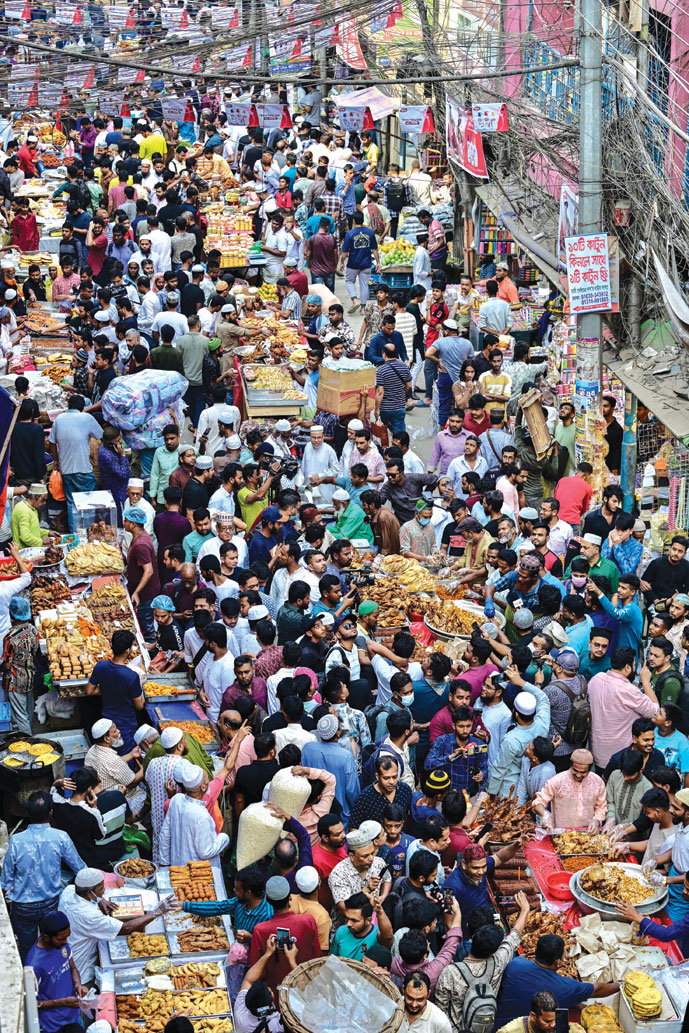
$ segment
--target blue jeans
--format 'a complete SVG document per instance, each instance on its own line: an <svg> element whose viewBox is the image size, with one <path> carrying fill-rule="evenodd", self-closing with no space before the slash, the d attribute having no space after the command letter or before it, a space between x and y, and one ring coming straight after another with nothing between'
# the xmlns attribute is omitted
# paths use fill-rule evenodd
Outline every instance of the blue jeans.
<svg viewBox="0 0 689 1033"><path fill-rule="evenodd" d="M12 902L10 912L11 924L18 941L18 947L22 962L26 960L28 954L38 938L38 927L39 919L57 909L59 894L49 899L27 903Z"/></svg>
<svg viewBox="0 0 689 1033"><path fill-rule="evenodd" d="M92 473L81 473L63 474L63 486L67 500L69 527L71 532L76 531L76 511L73 501L73 496L75 492L82 492L95 491L97 487L95 477Z"/></svg>
<svg viewBox="0 0 689 1033"><path fill-rule="evenodd" d="M184 399L189 409L189 416L192 422L193 427L197 427L200 414L206 407L206 400L202 385L190 385L184 395Z"/></svg>
<svg viewBox="0 0 689 1033"><path fill-rule="evenodd" d="M335 286L335 272L325 275L312 274L312 284L323 284L332 292L334 292Z"/></svg>
<svg viewBox="0 0 689 1033"><path fill-rule="evenodd" d="M155 635L155 629L152 606L150 601L142 601L136 608L136 613L144 640L148 643L153 642Z"/></svg>
<svg viewBox="0 0 689 1033"><path fill-rule="evenodd" d="M438 395L438 419L440 430L444 427L453 406L452 379L446 372L438 371L437 381Z"/></svg>
<svg viewBox="0 0 689 1033"><path fill-rule="evenodd" d="M389 428L393 435L398 432L406 430L405 420L406 414L406 410L386 413L380 413L381 420L385 426Z"/></svg>

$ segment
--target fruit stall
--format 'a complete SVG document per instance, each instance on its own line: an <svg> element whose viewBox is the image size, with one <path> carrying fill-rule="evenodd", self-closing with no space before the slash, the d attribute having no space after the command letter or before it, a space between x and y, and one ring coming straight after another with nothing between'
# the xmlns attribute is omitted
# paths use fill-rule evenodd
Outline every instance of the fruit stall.
<svg viewBox="0 0 689 1033"><path fill-rule="evenodd" d="M407 289L413 285L413 262L415 250L414 246L402 238L395 241L389 241L380 246L380 251L383 280L392 288Z"/></svg>

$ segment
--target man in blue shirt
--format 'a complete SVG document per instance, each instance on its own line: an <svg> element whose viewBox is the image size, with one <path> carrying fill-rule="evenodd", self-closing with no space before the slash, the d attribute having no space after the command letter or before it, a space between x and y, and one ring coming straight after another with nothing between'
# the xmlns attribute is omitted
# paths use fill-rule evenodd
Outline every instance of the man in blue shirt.
<svg viewBox="0 0 689 1033"><path fill-rule="evenodd" d="M430 771L439 768L445 769L449 772L453 789L467 792L472 797L482 786L487 777L487 758L488 748L472 735L473 713L470 707L459 706L452 713L453 734L440 735L433 744L425 760L425 768Z"/></svg>
<svg viewBox="0 0 689 1033"><path fill-rule="evenodd" d="M467 918L475 907L492 907L488 889L488 878L495 868L512 858L521 847L521 840L511 845L500 848L495 855L487 856L483 847L477 844L464 848L460 862L444 881L444 890L451 889L460 906L464 939L468 938Z"/></svg>
<svg viewBox="0 0 689 1033"><path fill-rule="evenodd" d="M375 264L376 272L380 273L381 269L377 240L372 230L364 226L364 216L362 211L355 211L353 218L353 227L346 234L342 245L339 269L341 273L346 259L347 266L345 276L346 287L352 302L349 314L354 313L359 305L363 308L368 300L372 258ZM358 278L360 302L357 302L356 284Z"/></svg>
<svg viewBox="0 0 689 1033"><path fill-rule="evenodd" d="M347 829L352 808L360 794L360 789L355 760L351 752L341 747L337 742L343 733L338 720L334 714L326 714L317 722L316 731L318 741L305 743L302 750L302 766L327 770L336 777L335 796L341 808L342 825Z"/></svg>
<svg viewBox="0 0 689 1033"><path fill-rule="evenodd" d="M80 975L74 964L68 942L70 931L69 920L63 912L55 910L41 918L39 924L41 934L26 959L27 966L32 967L38 984L37 1000L41 1033L55 1033L64 1026L79 1022L78 1000L88 992L81 982Z"/></svg>
<svg viewBox="0 0 689 1033"><path fill-rule="evenodd" d="M306 238L313 236L317 233L320 225L321 219L325 218L329 224L328 233L335 234L336 229L334 221L331 216L327 215L325 211L325 202L319 198L314 202L314 214L310 216L306 223L305 234Z"/></svg>
<svg viewBox="0 0 689 1033"><path fill-rule="evenodd" d="M564 940L556 935L544 935L538 939L534 960L518 957L509 962L504 974L500 990L494 1028L499 1029L510 1021L529 1014L531 1000L537 992L546 991L553 993L560 1008L568 1009L577 1006L590 997L606 997L618 992L619 984L615 982L603 983L585 982L559 975L556 970L564 952Z"/></svg>
<svg viewBox="0 0 689 1033"><path fill-rule="evenodd" d="M618 622L617 649L631 647L638 657L643 629L643 615L640 608L636 602L636 595L640 587L640 580L636 575L624 574L620 576L617 592L617 607L603 594L602 590L590 577L587 583L587 591L596 594L603 610Z"/></svg>
<svg viewBox="0 0 689 1033"><path fill-rule="evenodd" d="M63 861L75 874L86 867L67 833L50 826L52 804L49 794L41 791L30 794L26 804L29 823L26 831L12 835L0 876L0 884L9 906L12 926L17 937L20 955L23 962L36 941L39 919L56 909L62 887L61 868Z"/></svg>
<svg viewBox="0 0 689 1033"><path fill-rule="evenodd" d="M372 338L364 353L365 359L375 365L381 365L383 361L383 347L387 344L394 344L397 350L397 357L403 361L407 361L407 353L402 334L395 329L396 320L394 315L390 314L383 317L381 331Z"/></svg>

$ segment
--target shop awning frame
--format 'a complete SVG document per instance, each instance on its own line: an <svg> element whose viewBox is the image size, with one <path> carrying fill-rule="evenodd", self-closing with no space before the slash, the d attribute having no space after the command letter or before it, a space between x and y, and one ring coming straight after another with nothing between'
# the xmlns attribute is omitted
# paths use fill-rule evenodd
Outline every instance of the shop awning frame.
<svg viewBox="0 0 689 1033"><path fill-rule="evenodd" d="M558 262L556 255L547 247L547 242L557 240L557 224L553 218L535 219L527 210L525 189L515 180L498 183L494 180L475 188L476 192L493 214L505 227L518 245L528 253L547 278L555 285L559 285Z"/></svg>

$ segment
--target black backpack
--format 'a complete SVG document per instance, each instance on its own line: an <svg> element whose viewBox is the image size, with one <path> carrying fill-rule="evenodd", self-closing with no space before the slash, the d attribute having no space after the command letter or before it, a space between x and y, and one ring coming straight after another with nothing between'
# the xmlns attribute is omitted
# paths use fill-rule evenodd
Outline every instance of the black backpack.
<svg viewBox="0 0 689 1033"><path fill-rule="evenodd" d="M684 678L677 668L671 668L660 674L654 686L654 690L659 700L660 698L664 684L671 678L678 678L682 687L677 701L677 705L682 711L683 716L682 725L679 729L686 735L689 729L689 679Z"/></svg>
<svg viewBox="0 0 689 1033"><path fill-rule="evenodd" d="M591 726L591 707L585 679L579 674L581 690L578 694L573 693L562 681L557 680L549 684L556 686L570 699L571 707L564 729L559 730L562 738L568 745L583 746L588 742Z"/></svg>
<svg viewBox="0 0 689 1033"><path fill-rule="evenodd" d="M405 205L405 190L403 184L398 180L391 180L386 186L385 195L387 206L391 212L399 213Z"/></svg>

